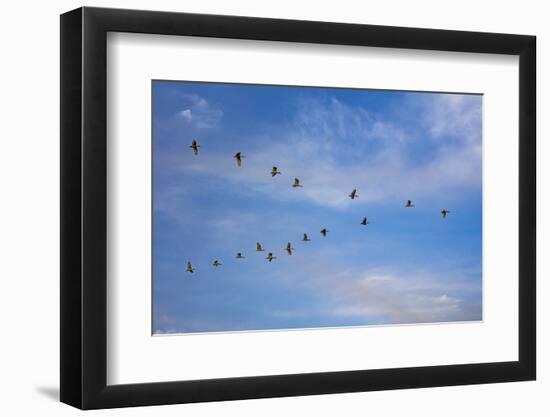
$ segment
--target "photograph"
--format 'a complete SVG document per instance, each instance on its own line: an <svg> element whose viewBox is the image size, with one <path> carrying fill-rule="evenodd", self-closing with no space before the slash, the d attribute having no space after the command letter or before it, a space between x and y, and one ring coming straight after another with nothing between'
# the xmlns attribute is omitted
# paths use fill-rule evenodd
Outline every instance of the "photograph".
<svg viewBox="0 0 550 417"><path fill-rule="evenodd" d="M152 335L168 335L221 332L321 329L357 326L409 325L483 321L482 231L483 227L483 95L475 92L431 92L309 86L266 85L155 79L151 81L152 157Z"/></svg>

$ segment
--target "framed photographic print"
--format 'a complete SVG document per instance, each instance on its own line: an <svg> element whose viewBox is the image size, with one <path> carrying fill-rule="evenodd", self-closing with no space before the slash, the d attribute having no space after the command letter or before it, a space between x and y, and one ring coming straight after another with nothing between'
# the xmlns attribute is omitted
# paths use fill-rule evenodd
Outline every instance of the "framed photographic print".
<svg viewBox="0 0 550 417"><path fill-rule="evenodd" d="M536 374L535 37L529 36L147 11L83 8L61 15L61 401L85 409L533 380Z"/></svg>

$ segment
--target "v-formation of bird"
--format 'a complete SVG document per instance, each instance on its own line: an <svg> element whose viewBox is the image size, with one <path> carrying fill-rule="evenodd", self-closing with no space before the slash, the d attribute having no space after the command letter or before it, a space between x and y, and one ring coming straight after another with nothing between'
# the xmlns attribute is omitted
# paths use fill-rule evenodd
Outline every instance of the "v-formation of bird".
<svg viewBox="0 0 550 417"><path fill-rule="evenodd" d="M192 149L194 155L198 156L200 145L194 139L189 147ZM238 167L241 167L243 158L246 158L241 152L237 152L233 157L236 161ZM275 165L270 172L271 176L274 177L282 174ZM291 187L296 188L304 187L300 183L299 179L295 177ZM272 252L268 252L266 259L271 263L274 259L278 259ZM194 273L195 269L189 260L187 264L186 272ZM290 241L288 243L285 249L289 256L294 250ZM349 196L353 200L359 197L356 189L353 189ZM450 212L448 209L442 209L440 213L444 220ZM256 252L265 252L260 242L256 242ZM414 208L415 206L410 198L405 204L405 208ZM326 237L329 231L328 229L324 228L320 230L320 234L324 237ZM362 220L359 224L366 226L370 224L366 216ZM307 233L303 233L303 242L307 242L311 241ZM213 261L212 266L217 268L222 265L217 259ZM237 252L235 259L245 259L241 252Z"/></svg>

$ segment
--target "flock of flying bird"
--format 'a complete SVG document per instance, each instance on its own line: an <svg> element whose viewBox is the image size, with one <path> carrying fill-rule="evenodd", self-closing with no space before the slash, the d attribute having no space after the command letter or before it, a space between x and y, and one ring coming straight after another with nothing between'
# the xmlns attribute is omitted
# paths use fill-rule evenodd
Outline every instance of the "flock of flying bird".
<svg viewBox="0 0 550 417"><path fill-rule="evenodd" d="M199 153L200 145L194 139L189 147L190 147L196 157ZM241 152L237 152L233 157L236 161L237 166L241 167L243 158L246 158ZM288 255L292 255L293 248L291 242L288 242L285 249ZM186 272L194 273L195 268L189 260L187 264ZM294 178L292 185L293 188L303 187L298 178ZM271 176L281 175L281 173L275 165L270 172ZM268 252L266 259L270 262L277 258L272 252ZM266 252L262 246L261 243L256 242L256 252ZM349 196L353 200L359 196L356 189L353 189ZM407 200L404 206L406 208L413 208L415 207L412 200ZM444 208L440 212L443 219L445 219L450 212L450 211ZM364 216L360 224L366 226L371 223ZM324 237L326 237L329 231L325 228L320 230L320 234ZM303 242L307 242L311 241L307 233L303 233ZM218 267L223 264L216 259L212 264L213 267ZM237 252L235 259L245 259L241 252Z"/></svg>

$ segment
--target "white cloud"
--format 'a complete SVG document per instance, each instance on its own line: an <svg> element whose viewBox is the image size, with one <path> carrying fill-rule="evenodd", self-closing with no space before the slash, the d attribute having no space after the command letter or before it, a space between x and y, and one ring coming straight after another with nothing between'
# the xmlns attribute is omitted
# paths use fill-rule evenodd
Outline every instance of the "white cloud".
<svg viewBox="0 0 550 417"><path fill-rule="evenodd" d="M279 267L277 282L290 292L306 294L309 300L320 300L302 306L298 309L274 310L271 316L289 319L301 318L308 319L319 318L333 323L354 321L358 323L395 324L481 320L481 280L472 279L472 270L449 264L436 266L426 265L392 267L352 268L336 256L321 252L306 254L298 252L303 270L299 272L294 271L292 265ZM340 249L333 248L336 254Z"/></svg>
<svg viewBox="0 0 550 417"><path fill-rule="evenodd" d="M413 268L396 270L379 268L362 271L338 269L333 265L324 264L304 285L310 291L323 295L327 302L326 316L331 317L363 320L367 323L372 322L389 324L394 323L416 323L481 320L481 289L479 281L471 282L464 271L450 269L445 273L433 271L429 269L417 269ZM294 285L292 281L286 281L289 286Z"/></svg>
<svg viewBox="0 0 550 417"><path fill-rule="evenodd" d="M390 274L380 275L376 272L368 272L358 279L340 279L338 284L333 289L336 293L337 305L332 312L335 316L374 319L396 323L408 323L431 322L472 319L467 312L461 311L461 299L448 296L444 291L448 291L453 286L448 283L444 287L435 280L425 276L397 275Z"/></svg>
<svg viewBox="0 0 550 417"><path fill-rule="evenodd" d="M432 99L425 102L423 111L424 117L424 122L428 128L431 135L435 138L453 138L467 144L481 143L481 128L482 118L481 97L476 95L444 94L446 95L434 95Z"/></svg>
<svg viewBox="0 0 550 417"><path fill-rule="evenodd" d="M207 129L217 127L223 116L223 110L211 106L206 99L194 94L185 94L184 97L187 103L188 107L178 112L178 115L187 123L199 129Z"/></svg>
<svg viewBox="0 0 550 417"><path fill-rule="evenodd" d="M359 106L351 106L333 98L325 101L311 99L300 101L298 109L295 126L302 136L315 138L319 140L325 145L332 144L332 149L349 146L357 147L363 145L360 141L385 141L385 147L394 142L402 142L411 138L410 133L395 124L383 119L378 115Z"/></svg>
<svg viewBox="0 0 550 417"><path fill-rule="evenodd" d="M351 107L333 99L327 102L313 101L302 103L297 112L294 122L287 126L274 127L271 137L258 137L250 149L244 151L247 157L242 168L237 170L230 155L212 152L199 158L190 158L189 163L172 162L176 169L221 178L250 191L259 192L277 200L286 199L307 201L323 206L346 210L351 204L348 193L357 187L359 198L353 202L355 206L373 202L399 202L409 198L429 200L444 195L448 200L465 189L475 189L481 187L481 148L480 101L471 101L470 96L432 95L428 99L412 105L420 120L413 129L408 130L396 120L386 120L360 107ZM431 149L429 155L419 155L417 150L411 157L410 147ZM291 188L289 184L296 175L304 187L298 190ZM283 174L274 179L270 178L269 171L275 164ZM195 96L196 106L208 108L208 103ZM195 113L190 110L188 116L194 123ZM440 140L444 135L450 136L451 140ZM413 158L422 158L421 164Z"/></svg>
<svg viewBox="0 0 550 417"><path fill-rule="evenodd" d="M190 109L186 109L182 111L181 110L180 114L187 122L191 122L193 119L192 112Z"/></svg>

